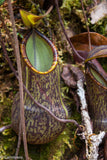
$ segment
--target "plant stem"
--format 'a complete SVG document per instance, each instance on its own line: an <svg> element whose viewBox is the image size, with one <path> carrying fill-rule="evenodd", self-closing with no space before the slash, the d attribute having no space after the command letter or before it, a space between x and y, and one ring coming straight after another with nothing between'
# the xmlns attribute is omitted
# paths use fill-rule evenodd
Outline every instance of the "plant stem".
<svg viewBox="0 0 107 160"><path fill-rule="evenodd" d="M67 32L66 34L65 28L62 21L61 16L59 11L58 0L55 0L56 7L59 19L61 27L62 27L64 34L69 44L73 51L73 54L77 55L83 62L84 60L84 58L80 56L74 47L71 41L67 35Z"/></svg>
<svg viewBox="0 0 107 160"><path fill-rule="evenodd" d="M22 128L21 125L21 121L19 124L19 128L18 141L16 151L15 156L17 157L20 149L21 141L21 132Z"/></svg>
<svg viewBox="0 0 107 160"><path fill-rule="evenodd" d="M18 42L16 30L15 25L15 23L13 11L11 3L11 0L8 0L8 5L10 17L12 23L13 33L15 45L15 53L17 65L18 71L19 80L18 78L19 82L19 86L20 98L20 115L22 130L23 139L24 147L25 154L26 160L28 160L28 156L27 141L26 137L25 124L24 109L23 94L23 88L22 75L21 64L20 59L20 55Z"/></svg>
<svg viewBox="0 0 107 160"><path fill-rule="evenodd" d="M81 4L84 17L87 29L88 35L89 47L89 51L91 51L91 40L90 33L89 29L88 22L85 12L83 2L83 0L81 0Z"/></svg>

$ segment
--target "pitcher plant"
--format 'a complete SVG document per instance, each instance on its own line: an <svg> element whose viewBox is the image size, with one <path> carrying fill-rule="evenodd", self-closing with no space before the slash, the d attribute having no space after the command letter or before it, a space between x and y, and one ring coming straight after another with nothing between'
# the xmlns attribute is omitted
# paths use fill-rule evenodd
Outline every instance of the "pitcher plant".
<svg viewBox="0 0 107 160"><path fill-rule="evenodd" d="M107 133L107 73L105 72L101 72L99 68L95 65L92 63L92 59L104 57L107 57L107 46L105 45L94 48L91 52L89 52L89 57L85 60L86 64L86 70L85 74L86 78L86 84L87 92L88 108L90 116L92 121L93 127L94 132L102 131L106 131Z"/></svg>

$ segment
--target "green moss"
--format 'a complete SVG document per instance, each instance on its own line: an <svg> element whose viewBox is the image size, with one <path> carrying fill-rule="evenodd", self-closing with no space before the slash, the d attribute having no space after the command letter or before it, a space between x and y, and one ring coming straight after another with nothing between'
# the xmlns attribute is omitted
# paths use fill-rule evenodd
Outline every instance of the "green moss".
<svg viewBox="0 0 107 160"><path fill-rule="evenodd" d="M14 132L10 129L5 130L1 135L0 133L0 156L2 157L9 156L13 156L15 152L16 148L16 136Z"/></svg>
<svg viewBox="0 0 107 160"><path fill-rule="evenodd" d="M65 14L70 14L71 12L71 10L76 8L76 9L81 7L81 5L80 0L71 0L73 1L69 0L63 0L63 4L61 8ZM71 9L71 8L72 8L72 9Z"/></svg>
<svg viewBox="0 0 107 160"><path fill-rule="evenodd" d="M104 18L100 20L95 24L94 25L90 24L90 26L89 26L91 30L99 33L105 36L107 36L107 17L105 18Z"/></svg>

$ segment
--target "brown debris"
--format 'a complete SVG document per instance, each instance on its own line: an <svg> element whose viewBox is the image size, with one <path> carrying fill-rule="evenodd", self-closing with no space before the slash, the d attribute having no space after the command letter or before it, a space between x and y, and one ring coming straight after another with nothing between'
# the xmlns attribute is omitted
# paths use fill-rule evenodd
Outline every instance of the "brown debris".
<svg viewBox="0 0 107 160"><path fill-rule="evenodd" d="M76 90L77 86L77 81L81 79L84 81L84 75L82 71L77 67L74 66L70 64L67 64L63 66L63 71L62 75L61 75L66 85L72 88L75 88Z"/></svg>

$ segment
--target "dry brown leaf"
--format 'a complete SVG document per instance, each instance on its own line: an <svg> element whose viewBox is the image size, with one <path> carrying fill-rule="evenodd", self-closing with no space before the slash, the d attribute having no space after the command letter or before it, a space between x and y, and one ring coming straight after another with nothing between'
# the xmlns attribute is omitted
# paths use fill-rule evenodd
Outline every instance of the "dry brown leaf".
<svg viewBox="0 0 107 160"><path fill-rule="evenodd" d="M76 88L77 86L77 81L80 79L84 80L84 75L82 71L77 67L70 64L67 64L63 66L63 70L62 75L61 75L63 79L65 82L65 84L72 88Z"/></svg>
<svg viewBox="0 0 107 160"><path fill-rule="evenodd" d="M86 32L82 33L81 33L70 38L70 39L73 44L75 48L81 56L85 59L87 58L89 50L89 46L88 33ZM92 49L98 46L103 45L107 45L107 38L100 34L95 32L90 32L91 44L91 49ZM74 56L74 60L78 62L82 62L81 61L75 54Z"/></svg>
<svg viewBox="0 0 107 160"><path fill-rule="evenodd" d="M88 33L86 32L82 33L81 33L72 37L70 38L72 39L70 39L76 49L76 50L80 50L89 51L89 46ZM97 46L103 45L107 45L107 38L100 34L95 32L90 32L91 41L92 49Z"/></svg>

